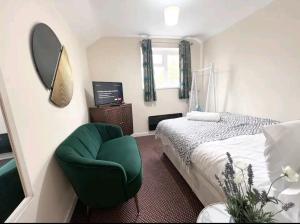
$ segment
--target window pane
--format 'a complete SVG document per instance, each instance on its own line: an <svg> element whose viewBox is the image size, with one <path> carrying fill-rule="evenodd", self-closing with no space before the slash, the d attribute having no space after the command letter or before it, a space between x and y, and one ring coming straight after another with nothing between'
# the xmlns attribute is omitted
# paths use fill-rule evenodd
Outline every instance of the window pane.
<svg viewBox="0 0 300 224"><path fill-rule="evenodd" d="M160 64L160 66L163 62L163 56L158 54L154 54L153 57L153 64Z"/></svg>
<svg viewBox="0 0 300 224"><path fill-rule="evenodd" d="M164 86L165 80L165 70L163 66L154 66L155 83L155 87L158 88L162 88Z"/></svg>
<svg viewBox="0 0 300 224"><path fill-rule="evenodd" d="M168 65L167 64L168 76L168 85L172 86L173 87L179 87L179 55L168 55L167 59Z"/></svg>
<svg viewBox="0 0 300 224"><path fill-rule="evenodd" d="M156 88L178 88L179 86L179 49L177 48L154 48L153 51L153 56L154 74L155 84Z"/></svg>

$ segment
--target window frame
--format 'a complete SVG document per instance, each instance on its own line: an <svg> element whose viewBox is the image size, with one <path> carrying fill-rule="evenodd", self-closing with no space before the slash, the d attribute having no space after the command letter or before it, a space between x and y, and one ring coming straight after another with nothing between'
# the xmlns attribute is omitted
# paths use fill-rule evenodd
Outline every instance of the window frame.
<svg viewBox="0 0 300 224"><path fill-rule="evenodd" d="M173 47L152 47L152 55L155 55L156 51L167 51L169 50L168 54L165 54L166 55L178 55L178 58L179 56L179 47L175 47L175 46ZM164 90L179 89L180 87L180 82L179 78L180 78L178 75L178 85L176 86L170 86L172 85L161 87L157 87L156 82L155 85L155 89L158 90ZM141 59L142 83L142 89L144 89L144 80L143 63L143 59L142 50L141 53ZM165 70L165 72L168 67L167 61L163 54L160 55L163 55L162 62L162 64L161 65L157 65L163 67ZM153 62L153 70L156 70L154 68L156 64L154 64L154 59ZM179 69L179 64L178 67L178 72L180 72ZM165 73L165 76L169 75L167 74L169 73ZM154 79L155 77L155 72L153 71L154 73ZM179 62L179 58L178 59L178 64ZM178 74L179 76L179 73Z"/></svg>
<svg viewBox="0 0 300 224"><path fill-rule="evenodd" d="M154 61L153 64L153 68L155 71L155 67L154 69L155 65L163 67L165 71L164 72L164 76L167 77L168 77L168 72L167 67L168 69L168 63L167 56L170 55L178 55L178 64L179 62L179 47L153 47L152 50L152 54L154 55L158 53L160 52L158 51L164 52L164 54L160 54L158 55L162 55L162 64L160 65L154 64ZM178 67L178 84L175 86L169 85L161 87L156 87L156 90L161 90L174 89L178 89L180 88L179 71L179 64ZM154 76L155 78L155 74L154 72ZM166 52L168 53L165 53Z"/></svg>

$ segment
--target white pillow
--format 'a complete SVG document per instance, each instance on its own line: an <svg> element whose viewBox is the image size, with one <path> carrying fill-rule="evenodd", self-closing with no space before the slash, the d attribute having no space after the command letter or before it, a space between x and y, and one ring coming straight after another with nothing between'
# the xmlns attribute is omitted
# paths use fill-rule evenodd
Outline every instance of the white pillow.
<svg viewBox="0 0 300 224"><path fill-rule="evenodd" d="M193 112L187 113L187 116L186 116L188 120L203 121L209 121L216 122L220 121L221 117L219 113L205 112L191 111Z"/></svg>
<svg viewBox="0 0 300 224"><path fill-rule="evenodd" d="M300 169L300 122L298 119L297 121L293 121L274 125L265 127L263 131L266 138L266 145L264 153L267 163L269 176L271 181L272 181L279 177L282 173L282 167L289 166L299 173ZM279 191L279 192L291 185L283 180L277 182L274 186L275 190Z"/></svg>

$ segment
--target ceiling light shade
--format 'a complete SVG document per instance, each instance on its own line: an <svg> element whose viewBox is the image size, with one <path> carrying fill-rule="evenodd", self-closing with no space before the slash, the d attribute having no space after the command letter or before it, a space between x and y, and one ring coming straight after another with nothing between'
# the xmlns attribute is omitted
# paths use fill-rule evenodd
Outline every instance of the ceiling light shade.
<svg viewBox="0 0 300 224"><path fill-rule="evenodd" d="M170 7L165 8L164 12L165 20L165 24L169 26L172 26L177 25L179 16L180 8L177 6L168 6Z"/></svg>

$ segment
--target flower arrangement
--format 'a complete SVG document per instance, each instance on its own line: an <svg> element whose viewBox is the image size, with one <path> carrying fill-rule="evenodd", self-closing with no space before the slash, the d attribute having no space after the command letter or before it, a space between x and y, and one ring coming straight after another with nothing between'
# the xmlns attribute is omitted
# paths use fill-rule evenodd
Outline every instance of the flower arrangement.
<svg viewBox="0 0 300 224"><path fill-rule="evenodd" d="M225 166L225 170L221 173L225 180L221 180L217 175L215 176L226 197L226 209L236 223L270 223L275 222L274 216L282 211L286 211L295 206L293 202L285 203L274 197L269 195L273 184L283 178L289 182L298 182L299 176L292 168L288 167L283 168L283 173L276 179L271 184L268 191L263 190L261 192L253 186L253 182L254 176L252 166L241 162L234 163L230 154L227 152L228 161ZM269 203L277 204L281 206L281 210L274 212L266 211L265 206Z"/></svg>

